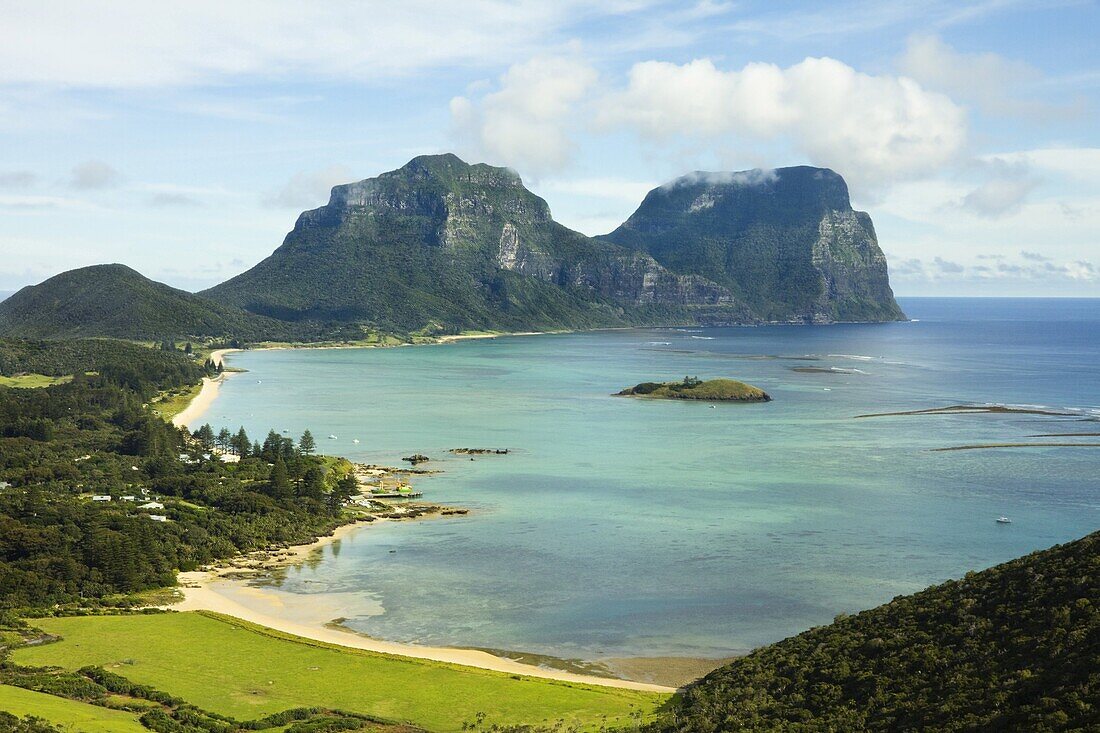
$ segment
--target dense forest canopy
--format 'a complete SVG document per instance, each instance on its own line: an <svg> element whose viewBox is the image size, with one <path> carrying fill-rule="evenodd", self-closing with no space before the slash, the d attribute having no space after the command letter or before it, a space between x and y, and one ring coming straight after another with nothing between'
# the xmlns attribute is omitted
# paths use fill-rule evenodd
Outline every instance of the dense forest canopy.
<svg viewBox="0 0 1100 733"><path fill-rule="evenodd" d="M272 432L261 445L240 429L222 446L210 425L191 435L153 415L144 405L158 391L193 384L205 369L184 353L104 340L65 342L0 341L0 369L75 375L73 381L40 389L0 388L0 588L0 606L13 607L95 600L174 584L174 572L275 543L304 542L339 525L342 503L356 488L326 469L324 461ZM164 507L155 511L169 521L151 521L151 511L139 508L153 499ZM239 463L222 462L218 451L232 451L240 457ZM91 501L93 495L112 496L112 501Z"/></svg>

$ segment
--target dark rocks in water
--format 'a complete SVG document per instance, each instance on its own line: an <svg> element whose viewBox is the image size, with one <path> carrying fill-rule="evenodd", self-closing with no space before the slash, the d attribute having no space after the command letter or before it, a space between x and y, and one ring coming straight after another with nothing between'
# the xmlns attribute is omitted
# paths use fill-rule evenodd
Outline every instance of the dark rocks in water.
<svg viewBox="0 0 1100 733"><path fill-rule="evenodd" d="M449 452L456 455L506 455L509 453L509 449L489 449L467 448L457 448L455 449L451 449Z"/></svg>
<svg viewBox="0 0 1100 733"><path fill-rule="evenodd" d="M430 460L428 456L418 453L405 457L402 460L410 463L415 466L420 463L426 462Z"/></svg>

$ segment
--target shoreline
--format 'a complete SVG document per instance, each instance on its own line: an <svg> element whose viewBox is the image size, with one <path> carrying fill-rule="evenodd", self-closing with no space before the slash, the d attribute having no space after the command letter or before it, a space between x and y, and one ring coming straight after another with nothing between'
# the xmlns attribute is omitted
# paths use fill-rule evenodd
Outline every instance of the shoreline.
<svg viewBox="0 0 1100 733"><path fill-rule="evenodd" d="M580 673L518 661L504 655L513 654L518 658L531 658L527 654L459 647L435 647L379 640L341 626L339 611L326 618L317 617L305 622L288 616L282 600L272 591L248 586L243 576L256 576L301 564L309 557L370 524L395 520L377 518L372 521L353 521L338 527L329 535L318 538L312 543L240 555L203 570L177 573L177 588L183 600L163 608L184 612L197 611L217 613L303 638L362 650L573 683L664 693L675 693L682 682L678 679L675 686L623 678L617 675L651 677L666 664L687 665L699 674L680 675L685 681L699 677L720 665L722 661L690 658L666 658L608 659L605 664L593 663L607 672L608 676ZM204 378L201 391L185 409L171 419L173 425L186 428L210 409L218 395L222 384L233 372L226 371L216 378ZM402 346L439 345L468 340L493 339L500 337L545 335L556 332L477 333L443 336L432 342ZM392 346L363 344L279 345L251 348L255 351L305 349L388 348ZM244 603L217 587L222 584L229 584L251 600L271 607L271 611L261 610ZM243 350L226 348L211 352L210 359L222 365L227 354Z"/></svg>
<svg viewBox="0 0 1100 733"><path fill-rule="evenodd" d="M201 390L184 409L171 418L171 424L176 427L185 427L190 429L190 424L198 419L208 411L213 404L219 392L221 385L234 373L224 372L215 378L203 377ZM223 364L225 355L230 352L239 351L239 349L227 349L212 351L209 358L216 364Z"/></svg>
<svg viewBox="0 0 1100 733"><path fill-rule="evenodd" d="M510 674L581 684L662 693L675 693L677 687L612 677L583 674L520 662L479 649L429 646L381 640L341 627L338 622L341 617L323 618L326 612L335 613L310 599L308 605L316 617L305 621L287 616L284 601L271 591L246 585L242 575L257 575L302 563L313 554L376 522L395 521L380 518L370 522L352 522L336 528L333 533L309 543L271 552L254 567L243 567L227 564L208 569L177 573L177 588L182 596L182 601L162 608L182 612L211 612L235 618L305 639L389 655L447 663ZM218 586L222 584L230 584L254 601L269 607L270 612L245 603ZM246 555L234 559L239 563ZM319 607L322 616L316 616Z"/></svg>

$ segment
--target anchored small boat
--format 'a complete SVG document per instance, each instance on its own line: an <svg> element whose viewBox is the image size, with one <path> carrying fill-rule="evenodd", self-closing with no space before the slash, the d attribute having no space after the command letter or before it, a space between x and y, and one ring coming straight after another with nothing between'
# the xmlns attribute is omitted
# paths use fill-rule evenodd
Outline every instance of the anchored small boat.
<svg viewBox="0 0 1100 733"><path fill-rule="evenodd" d="M331 435L328 435L328 439L333 439L333 440L337 439L337 436L333 434L329 434Z"/></svg>
<svg viewBox="0 0 1100 733"><path fill-rule="evenodd" d="M1012 523L1012 520L1006 516L1001 516L996 519L996 523L1003 524L1008 524Z"/></svg>

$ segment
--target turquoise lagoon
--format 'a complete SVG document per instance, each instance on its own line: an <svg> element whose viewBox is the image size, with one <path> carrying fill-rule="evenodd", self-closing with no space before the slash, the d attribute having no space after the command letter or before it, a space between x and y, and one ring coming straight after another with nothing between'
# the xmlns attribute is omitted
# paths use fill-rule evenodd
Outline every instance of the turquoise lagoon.
<svg viewBox="0 0 1100 733"><path fill-rule="evenodd" d="M721 656L745 651L940 581L1086 534L1100 524L1100 448L1080 446L933 451L937 448L990 443L1098 442L1096 437L1036 438L1040 434L1100 431L1100 300L904 299L911 323L714 329L652 329L504 338L409 348L243 352L228 361L249 371L228 381L203 422L246 429L261 440L267 430L314 431L322 451L392 466L412 452L426 453L443 473L414 480L428 500L468 507L470 516L367 527L277 579L278 592L301 600L342 597L348 626L373 636L402 642L509 649L588 659L612 656ZM768 390L773 403L714 405L611 398L610 393L641 381L689 376L739 378ZM858 415L964 404L1031 405L1071 413L1065 416L1025 414L919 415L867 418ZM507 456L458 457L449 448L509 448Z"/></svg>

